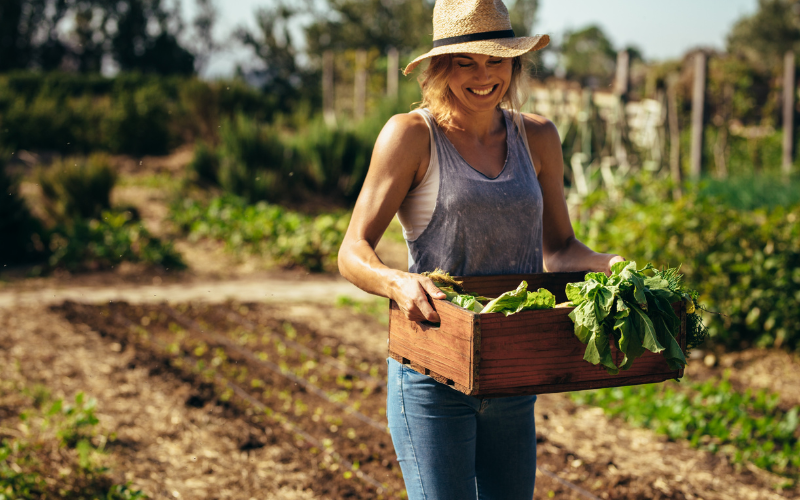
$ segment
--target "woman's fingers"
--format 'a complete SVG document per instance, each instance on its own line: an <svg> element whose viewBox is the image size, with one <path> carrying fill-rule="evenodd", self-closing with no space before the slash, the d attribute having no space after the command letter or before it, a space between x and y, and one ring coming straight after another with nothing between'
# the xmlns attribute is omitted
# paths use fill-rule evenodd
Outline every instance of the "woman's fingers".
<svg viewBox="0 0 800 500"><path fill-rule="evenodd" d="M444 299L446 296L430 279L416 274L410 274L408 280L400 288L400 292L395 299L401 309L409 320L418 322L427 321L436 323L440 322L440 317L433 307L429 299L429 296L435 299Z"/></svg>

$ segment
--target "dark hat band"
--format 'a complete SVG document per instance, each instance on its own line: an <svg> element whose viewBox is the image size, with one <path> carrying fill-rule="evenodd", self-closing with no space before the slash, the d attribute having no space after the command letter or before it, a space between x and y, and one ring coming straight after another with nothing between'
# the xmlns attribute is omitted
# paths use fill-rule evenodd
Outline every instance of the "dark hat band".
<svg viewBox="0 0 800 500"><path fill-rule="evenodd" d="M504 38L515 38L514 30L505 30L477 33L452 37L445 38L433 41L433 47L435 48L448 45L470 42Z"/></svg>

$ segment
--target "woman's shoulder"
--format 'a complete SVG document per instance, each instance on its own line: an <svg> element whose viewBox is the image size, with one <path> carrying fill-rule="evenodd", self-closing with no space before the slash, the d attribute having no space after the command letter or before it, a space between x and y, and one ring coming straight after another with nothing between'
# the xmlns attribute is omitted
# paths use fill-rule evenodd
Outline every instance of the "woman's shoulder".
<svg viewBox="0 0 800 500"><path fill-rule="evenodd" d="M417 148L425 148L429 147L429 131L428 126L422 114L418 112L408 112L394 115L387 121L382 130L378 142L379 144L387 142L391 144L402 143L403 147L412 149Z"/></svg>
<svg viewBox="0 0 800 500"><path fill-rule="evenodd" d="M521 113L525 127L526 133L530 139L532 134L541 139L550 140L554 138L558 139L558 132L557 128L553 122L547 118L533 113Z"/></svg>

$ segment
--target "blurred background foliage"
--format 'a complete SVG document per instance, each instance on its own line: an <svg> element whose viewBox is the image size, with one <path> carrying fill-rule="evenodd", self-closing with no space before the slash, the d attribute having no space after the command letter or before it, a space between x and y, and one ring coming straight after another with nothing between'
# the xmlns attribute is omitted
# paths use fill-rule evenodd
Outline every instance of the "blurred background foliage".
<svg viewBox="0 0 800 500"><path fill-rule="evenodd" d="M35 271L103 269L130 260L179 269L183 261L170 243L149 233L134 208L113 205L111 195L118 181L120 156L165 155L187 145L193 149L188 167L177 175L181 191L168 210L175 238L220 240L233 251L265 255L277 265L335 272L336 253L367 170L376 136L390 115L408 111L420 95L414 78L400 78L397 98L387 92L390 48L399 50L399 67L430 47L432 0L378 0L274 1L256 12L254 26L237 28L229 39L214 38L218 7L210 0L194 0L194 19L178 16L179 3L157 0L0 0L0 193L0 259L4 265L36 264ZM577 236L601 251L615 251L641 262L682 266L690 286L697 288L710 309L724 314L706 315L716 343L723 346L771 345L796 349L800 344L800 223L800 181L779 176L781 160L781 78L785 51L800 51L800 0L760 0L756 14L742 18L731 30L724 52L699 48L709 56L705 112L704 177L700 182L672 184L667 157L651 162L647 152L631 150L636 161L607 188L595 170L596 190L571 202ZM585 26L568 33L532 59L536 83L606 92L614 82L618 51L626 50L631 61L629 101L658 100L673 89L677 111L681 168L688 173L694 50L680 60L650 61L635 47L616 47L599 26ZM249 48L253 58L228 79L208 81L198 77L214 52L232 46ZM538 1L507 1L516 33L535 33ZM353 93L357 51L366 49L366 114L356 119ZM323 115L323 52L334 53L335 119ZM575 127L564 132L568 195L574 192L569 160L580 134ZM599 145L608 138L593 109L588 122ZM23 193L25 185L36 185L41 195L33 205ZM36 167L21 159L27 151L44 160Z"/></svg>

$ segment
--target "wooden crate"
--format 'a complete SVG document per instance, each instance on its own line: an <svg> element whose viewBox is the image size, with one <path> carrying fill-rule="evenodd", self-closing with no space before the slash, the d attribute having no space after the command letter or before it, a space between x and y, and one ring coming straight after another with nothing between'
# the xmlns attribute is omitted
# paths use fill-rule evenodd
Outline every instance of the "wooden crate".
<svg viewBox="0 0 800 500"><path fill-rule="evenodd" d="M397 361L471 396L488 397L564 392L658 382L683 377L683 370L670 370L662 355L648 352L636 360L631 369L612 376L602 366L595 366L582 359L586 348L574 334L574 324L568 316L573 308L521 312L507 317L500 313L476 314L443 300L434 300L434 306L442 320L439 326L408 321L393 300L390 306L389 355ZM538 274L474 277L461 278L467 291L491 297L516 288L522 280L527 281L529 290L544 288L555 294L558 302L566 302L565 289L566 283L583 281L586 273L545 273ZM686 312L682 302L673 305L682 322L678 342L685 351ZM624 357L611 343L611 349L617 365Z"/></svg>

